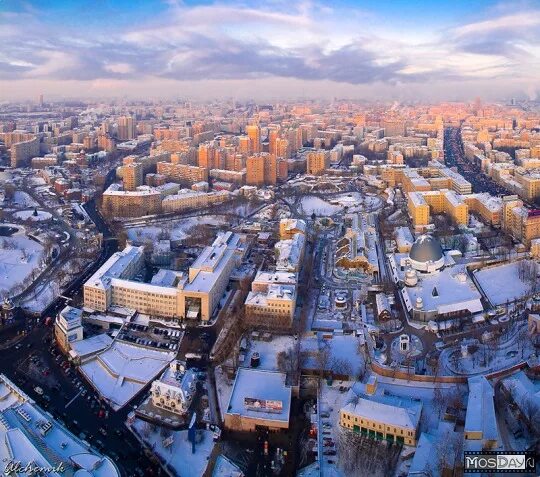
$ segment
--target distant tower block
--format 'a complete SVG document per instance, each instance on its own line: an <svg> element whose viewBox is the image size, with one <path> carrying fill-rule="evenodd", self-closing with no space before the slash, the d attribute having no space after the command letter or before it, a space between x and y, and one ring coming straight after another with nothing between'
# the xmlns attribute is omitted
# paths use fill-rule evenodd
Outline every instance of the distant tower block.
<svg viewBox="0 0 540 477"><path fill-rule="evenodd" d="M399 348L401 352L408 352L410 349L410 336L406 334L402 334L399 338Z"/></svg>

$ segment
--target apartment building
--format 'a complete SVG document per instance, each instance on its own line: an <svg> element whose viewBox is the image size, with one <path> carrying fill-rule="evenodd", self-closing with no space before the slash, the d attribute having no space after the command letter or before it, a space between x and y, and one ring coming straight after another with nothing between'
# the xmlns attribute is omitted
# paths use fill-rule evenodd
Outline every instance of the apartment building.
<svg viewBox="0 0 540 477"><path fill-rule="evenodd" d="M162 210L164 213L169 212L180 211L192 209L198 209L207 207L213 204L222 203L229 199L230 193L226 191L211 192L209 193L183 189L176 194L165 197L162 202Z"/></svg>
<svg viewBox="0 0 540 477"><path fill-rule="evenodd" d="M468 206L461 196L450 190L442 190L438 191L408 192L408 210L415 227L424 227L430 224L430 214L446 214L451 217L452 221L459 225L467 225L469 211Z"/></svg>
<svg viewBox="0 0 540 477"><path fill-rule="evenodd" d="M277 183L278 173L278 162L276 157L268 153L258 153L248 157L246 161L246 184L255 186L274 185Z"/></svg>
<svg viewBox="0 0 540 477"><path fill-rule="evenodd" d="M515 195L502 197L502 229L527 246L530 246L532 240L540 238L540 211L536 209L529 209L524 206L522 201Z"/></svg>
<svg viewBox="0 0 540 477"><path fill-rule="evenodd" d="M501 225L502 205L502 198L492 196L488 193L478 193L476 194L469 194L462 197L469 208L469 213L473 213L479 215L485 223L493 225Z"/></svg>
<svg viewBox="0 0 540 477"><path fill-rule="evenodd" d="M141 163L133 163L127 164L122 166L122 177L124 190L128 191L132 191L136 190L139 186L143 185L143 169Z"/></svg>
<svg viewBox="0 0 540 477"><path fill-rule="evenodd" d="M118 184L113 184L103 193L102 200L102 209L105 214L112 217L139 217L149 215L157 214L161 212L161 194L158 189L147 186L138 186L135 190L131 191L122 190Z"/></svg>
<svg viewBox="0 0 540 477"><path fill-rule="evenodd" d="M321 150L311 151L307 153L307 161L306 166L308 174L317 175L324 173L330 166L330 155L329 151Z"/></svg>
<svg viewBox="0 0 540 477"><path fill-rule="evenodd" d="M157 162L157 173L166 176L169 181L175 181L188 183L192 184L203 181L208 182L208 168L193 166L185 164L175 164L167 162Z"/></svg>
<svg viewBox="0 0 540 477"><path fill-rule="evenodd" d="M11 146L11 166L15 168L27 166L31 158L39 155L40 151L40 139L37 137L30 137L32 138L17 142L13 143Z"/></svg>

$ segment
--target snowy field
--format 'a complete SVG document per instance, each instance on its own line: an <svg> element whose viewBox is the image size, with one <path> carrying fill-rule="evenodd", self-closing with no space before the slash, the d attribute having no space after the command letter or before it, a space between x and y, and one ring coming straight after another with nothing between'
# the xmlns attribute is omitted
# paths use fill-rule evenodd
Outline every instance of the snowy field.
<svg viewBox="0 0 540 477"><path fill-rule="evenodd" d="M129 240L140 242L147 240L156 241L162 232L172 240L180 241L186 238L193 227L200 225L224 225L228 223L228 219L220 216L201 216L199 217L190 217L176 221L168 222L160 226L153 226L133 227L126 230Z"/></svg>
<svg viewBox="0 0 540 477"><path fill-rule="evenodd" d="M252 341L246 356L246 361L244 362L244 366L249 367L250 363L249 359L254 352L259 352L260 356L260 364L259 369L275 371L279 371L277 360L278 354L282 351L286 351L294 347L295 341L293 337L289 336L275 336L270 342L260 341Z"/></svg>
<svg viewBox="0 0 540 477"><path fill-rule="evenodd" d="M359 346L359 338L352 335L337 335L330 339L323 339L319 337L306 337L301 340L301 350L305 357L305 368L318 369L320 364L317 357L319 353L326 349L328 350L328 359L325 364L325 369L329 371L331 370L339 374L348 374L351 376L356 376L362 372L364 368L364 359L362 355L358 350Z"/></svg>
<svg viewBox="0 0 540 477"><path fill-rule="evenodd" d="M337 205L333 205L318 197L314 196L309 196L307 197L303 197L300 204L302 210L305 215L311 215L313 212L317 215L326 215L330 216L335 214L341 211L344 207Z"/></svg>
<svg viewBox="0 0 540 477"><path fill-rule="evenodd" d="M188 440L188 430L174 431L171 434L173 441L171 446L166 449L163 445L164 438L161 434L159 428L152 430L148 424L141 420L136 419L132 427L138 435L159 457L166 467L174 469L174 474L183 477L199 477L205 474L211 452L214 446L212 431L201 430L197 431L197 439L201 439L195 445L195 453L192 452L192 444Z"/></svg>
<svg viewBox="0 0 540 477"><path fill-rule="evenodd" d="M521 297L530 293L530 283L522 280L519 276L519 262L515 262L479 271L475 274L479 284L493 305L505 304L507 300L511 302Z"/></svg>
<svg viewBox="0 0 540 477"><path fill-rule="evenodd" d="M47 221L51 219L52 215L48 212L39 210L37 210L37 215L35 215L34 209L30 210L26 210L17 212L13 214L13 217L20 220L29 220L35 222L43 221Z"/></svg>
<svg viewBox="0 0 540 477"><path fill-rule="evenodd" d="M0 238L0 294L12 293L17 286L24 286L29 280L34 269L39 269L43 256L43 247L38 243L24 236L16 235L11 238ZM15 292L19 294L21 290Z"/></svg>
<svg viewBox="0 0 540 477"><path fill-rule="evenodd" d="M12 176L11 172L7 171L0 171L0 183L10 182L12 180Z"/></svg>
<svg viewBox="0 0 540 477"><path fill-rule="evenodd" d="M22 191L15 191L11 203L16 206L20 206L21 208L36 207L40 205L31 198L28 194Z"/></svg>

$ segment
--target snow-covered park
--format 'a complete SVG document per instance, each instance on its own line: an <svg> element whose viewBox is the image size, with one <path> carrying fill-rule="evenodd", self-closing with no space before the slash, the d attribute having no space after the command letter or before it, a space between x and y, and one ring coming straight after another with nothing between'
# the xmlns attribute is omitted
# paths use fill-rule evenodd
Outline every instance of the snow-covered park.
<svg viewBox="0 0 540 477"><path fill-rule="evenodd" d="M531 293L531 281L524 278L520 271L522 261L519 261L484 269L476 272L476 278L482 289L493 305L498 305L513 301Z"/></svg>
<svg viewBox="0 0 540 477"><path fill-rule="evenodd" d="M166 236L169 240L178 241L187 238L191 229L199 225L213 225L218 226L227 224L227 219L220 216L199 216L185 218L177 221L167 222L161 225L153 225L138 227L134 227L126 229L128 239L135 242L143 242L147 240L157 241L161 235Z"/></svg>
<svg viewBox="0 0 540 477"><path fill-rule="evenodd" d="M41 244L22 235L14 235L13 237L5 238L0 238L0 294L6 294L10 295L20 293L24 287L28 284L34 270L38 270L43 266L44 250Z"/></svg>
<svg viewBox="0 0 540 477"><path fill-rule="evenodd" d="M343 207L339 205L333 205L326 201L318 197L314 196L307 196L302 198L300 204L302 212L306 215L310 215L314 213L317 215L325 215L330 216L335 214L341 211Z"/></svg>
<svg viewBox="0 0 540 477"><path fill-rule="evenodd" d="M51 219L52 215L48 212L40 210L31 209L29 210L25 210L13 213L13 217L20 220L29 220L35 222L47 221Z"/></svg>

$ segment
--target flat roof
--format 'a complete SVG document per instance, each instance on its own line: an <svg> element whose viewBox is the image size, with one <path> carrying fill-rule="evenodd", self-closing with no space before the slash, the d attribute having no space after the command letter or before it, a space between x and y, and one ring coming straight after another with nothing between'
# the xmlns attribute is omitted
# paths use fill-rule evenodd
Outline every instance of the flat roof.
<svg viewBox="0 0 540 477"><path fill-rule="evenodd" d="M290 414L290 408L292 396L292 389L285 384L286 376L284 373L250 368L239 368L236 377L226 413L229 414L235 414L255 419L260 419L284 422L289 422ZM281 401L282 407L280 412L270 412L259 410L254 410L246 407L244 403L244 398L251 398L260 400L275 401Z"/></svg>

